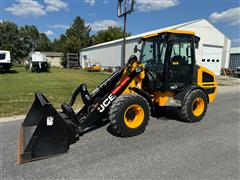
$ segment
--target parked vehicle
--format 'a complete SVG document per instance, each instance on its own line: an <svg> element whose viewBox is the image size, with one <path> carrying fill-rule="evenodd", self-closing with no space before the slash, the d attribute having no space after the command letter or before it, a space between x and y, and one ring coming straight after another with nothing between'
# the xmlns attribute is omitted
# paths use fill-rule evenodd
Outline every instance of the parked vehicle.
<svg viewBox="0 0 240 180"><path fill-rule="evenodd" d="M100 72L101 70L101 65L97 63L95 64L96 63L92 64L88 67L86 68L88 71L89 72Z"/></svg>
<svg viewBox="0 0 240 180"><path fill-rule="evenodd" d="M29 61L28 67L32 72L36 72L49 71L50 67L49 62L48 64L46 55L40 52L32 52L29 54L28 63Z"/></svg>
<svg viewBox="0 0 240 180"><path fill-rule="evenodd" d="M237 67L235 73L235 74L239 79L240 77L240 67Z"/></svg>
<svg viewBox="0 0 240 180"><path fill-rule="evenodd" d="M0 50L0 70L10 71L8 70L10 70L12 66L11 61L10 51Z"/></svg>

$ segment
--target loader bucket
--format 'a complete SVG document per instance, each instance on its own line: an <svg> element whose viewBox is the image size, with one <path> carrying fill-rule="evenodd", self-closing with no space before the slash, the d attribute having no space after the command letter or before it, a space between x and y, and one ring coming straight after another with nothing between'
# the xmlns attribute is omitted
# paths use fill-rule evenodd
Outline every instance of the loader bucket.
<svg viewBox="0 0 240 180"><path fill-rule="evenodd" d="M35 100L30 109L26 117L21 126L19 134L18 145L18 164L20 164L49 157L63 153L67 152L70 144L69 139L69 128L66 123L64 117L61 116L49 102L43 94L39 93L35 93Z"/></svg>

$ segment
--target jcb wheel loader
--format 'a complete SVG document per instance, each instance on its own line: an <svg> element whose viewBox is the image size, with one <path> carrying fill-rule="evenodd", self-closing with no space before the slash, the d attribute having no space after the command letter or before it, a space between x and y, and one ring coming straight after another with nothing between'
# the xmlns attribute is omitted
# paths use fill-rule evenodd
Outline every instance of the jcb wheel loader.
<svg viewBox="0 0 240 180"><path fill-rule="evenodd" d="M201 120L206 112L208 104L214 101L216 94L217 85L214 73L203 67L196 65L195 52L200 38L196 36L194 32L189 31L171 30L166 30L161 32L143 37L142 40L142 46L140 50L135 47L135 51L140 51L140 55L139 59L134 55L130 57L127 63L103 82L90 94L85 84L80 85L73 94L69 103L62 104L62 111L58 113L55 109L43 94L38 92L35 93L35 100L20 128L18 155L18 163L24 163L48 157L67 152L70 145L78 141L80 136L102 124L110 123L113 131L120 136L125 137L135 136L143 132L147 125L151 115L157 112L159 108L169 106L177 106L181 109L179 115L181 119L187 122L196 122ZM79 94L84 104L85 105L76 114L72 107Z"/></svg>

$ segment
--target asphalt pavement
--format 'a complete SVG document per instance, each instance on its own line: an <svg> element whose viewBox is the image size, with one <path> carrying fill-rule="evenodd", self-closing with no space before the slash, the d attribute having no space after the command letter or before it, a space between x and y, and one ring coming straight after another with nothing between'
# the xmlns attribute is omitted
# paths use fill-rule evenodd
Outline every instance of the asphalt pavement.
<svg viewBox="0 0 240 180"><path fill-rule="evenodd" d="M209 105L207 114L204 119L200 122L192 124L181 122L177 120L173 110L168 110L165 117L155 118L151 118L145 133L135 137L129 138L121 138L113 136L108 130L108 125L84 135L77 143L71 146L69 152L63 155L43 160L20 165L16 165L17 157L17 136L21 121L17 120L8 122L0 123L1 157L1 165L0 163L1 174L0 179L58 179L145 179L194 179L240 179L240 100L239 91L229 91L218 95L214 104Z"/></svg>

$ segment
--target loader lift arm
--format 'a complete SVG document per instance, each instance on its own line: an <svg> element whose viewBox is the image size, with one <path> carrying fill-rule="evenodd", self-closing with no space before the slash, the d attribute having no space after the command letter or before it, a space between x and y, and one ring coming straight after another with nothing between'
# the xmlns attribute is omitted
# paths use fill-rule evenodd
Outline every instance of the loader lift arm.
<svg viewBox="0 0 240 180"><path fill-rule="evenodd" d="M96 125L97 121L102 121L102 119L104 119L107 114L105 113L108 109L114 99L123 93L124 90L128 87L131 82L139 73L143 71L143 69L139 68L135 68L135 70L131 71L129 71L127 76L121 80L122 77L126 68L131 67L134 63L138 63L136 56L132 56L129 60L127 64L118 71L115 73L100 85L91 96L91 102L93 103L85 104L85 105L77 114L78 117L84 132L84 129L91 127Z"/></svg>
<svg viewBox="0 0 240 180"><path fill-rule="evenodd" d="M67 152L70 145L78 141L80 136L82 135L103 122L103 119L107 117L107 113L106 113L114 99L120 95L128 86L131 82L143 70L139 65L132 71L133 63L138 64L137 56L131 56L126 64L120 69L114 73L96 88L92 94L89 93L85 84L81 84L74 92L69 103L63 103L61 107L62 111L58 113L52 105L42 93L36 93L34 102L28 113L26 118L22 124L19 136L20 137L18 151L18 162L19 164L41 159ZM79 110L76 114L72 108L78 95L81 95L84 104L83 108ZM122 74L126 74L124 78Z"/></svg>

